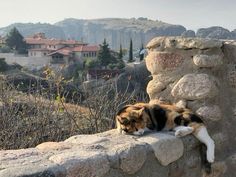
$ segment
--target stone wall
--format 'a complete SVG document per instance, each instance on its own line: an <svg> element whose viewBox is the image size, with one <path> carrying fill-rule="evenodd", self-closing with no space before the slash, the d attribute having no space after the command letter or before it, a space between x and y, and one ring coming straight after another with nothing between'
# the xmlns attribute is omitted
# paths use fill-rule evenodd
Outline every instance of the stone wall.
<svg viewBox="0 0 236 177"><path fill-rule="evenodd" d="M185 137L182 140L173 136L171 133L160 133L148 134L142 137L130 136L119 134L116 130L112 130L103 133L92 135L80 135L74 136L62 142L46 142L39 145L35 148L24 149L16 150L0 151L0 177L73 177L158 177L174 177L179 176L190 177L197 177L201 176L201 161L199 153L199 142L191 136Z"/></svg>
<svg viewBox="0 0 236 177"><path fill-rule="evenodd" d="M113 130L98 134L92 135L80 135L74 136L62 142L46 142L41 144L34 148L17 150L0 151L0 177L66 177L175 177L234 177L236 168L236 132L234 129L236 117L236 45L233 43L204 39L198 39L171 37L154 38L148 45L149 54L146 58L147 69L151 72L153 79L148 83L147 91L151 100L158 99L167 102L176 103L182 106L186 105L197 113L202 116L208 127L209 131L216 143L216 161L212 166L212 174L206 175L203 171L200 152L200 143L191 135L181 138L174 137L172 132L152 133L148 133L140 137L135 136L118 134L116 130Z"/></svg>
<svg viewBox="0 0 236 177"><path fill-rule="evenodd" d="M0 58L5 58L5 61L9 64L17 63L24 67L26 67L30 69L39 69L50 64L50 57L29 57L23 56L17 55L19 56L12 54L14 53L0 53Z"/></svg>
<svg viewBox="0 0 236 177"><path fill-rule="evenodd" d="M236 154L236 131L234 131L236 123L236 48L236 43L231 41L232 42L205 39L172 37L161 37L152 39L147 46L149 53L146 59L146 64L148 69L151 73L153 79L148 83L147 90L151 100L158 99L167 102L176 103L180 105L185 105L195 111L198 115L202 116L208 127L210 133L216 144L216 165L214 170L222 174L217 176L223 176L227 177L236 175L234 171L236 170L235 162Z"/></svg>

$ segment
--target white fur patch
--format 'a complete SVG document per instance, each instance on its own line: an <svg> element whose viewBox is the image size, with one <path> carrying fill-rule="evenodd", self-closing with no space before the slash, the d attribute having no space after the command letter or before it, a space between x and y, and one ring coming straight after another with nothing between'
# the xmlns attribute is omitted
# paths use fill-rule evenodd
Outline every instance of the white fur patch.
<svg viewBox="0 0 236 177"><path fill-rule="evenodd" d="M138 135L139 136L144 134L144 132L147 132L152 131L150 129L146 128L142 129L137 130L139 131L133 132L134 135Z"/></svg>
<svg viewBox="0 0 236 177"><path fill-rule="evenodd" d="M192 133L193 132L193 128L192 127L184 126L178 126L174 128L175 132L175 136L178 137L182 137Z"/></svg>
<svg viewBox="0 0 236 177"><path fill-rule="evenodd" d="M207 158L208 162L213 163L214 161L215 156L214 155L215 150L215 146L214 142L210 136L209 135L207 131L206 127L202 126L203 127L200 127L199 131L198 131L195 133L194 134L197 139L198 139L207 146Z"/></svg>

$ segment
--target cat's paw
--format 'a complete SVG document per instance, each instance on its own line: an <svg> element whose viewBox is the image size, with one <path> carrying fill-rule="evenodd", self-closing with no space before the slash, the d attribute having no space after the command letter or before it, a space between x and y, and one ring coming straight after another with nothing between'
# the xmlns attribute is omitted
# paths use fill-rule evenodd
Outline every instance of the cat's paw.
<svg viewBox="0 0 236 177"><path fill-rule="evenodd" d="M191 127L184 127L183 129L179 129L175 132L175 136L178 137L182 137L192 133L193 132L193 128Z"/></svg>

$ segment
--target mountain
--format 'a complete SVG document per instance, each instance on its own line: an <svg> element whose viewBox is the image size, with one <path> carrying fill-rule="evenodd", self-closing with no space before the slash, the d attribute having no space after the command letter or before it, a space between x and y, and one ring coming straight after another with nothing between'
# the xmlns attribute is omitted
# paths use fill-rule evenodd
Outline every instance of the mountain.
<svg viewBox="0 0 236 177"><path fill-rule="evenodd" d="M14 26L18 29L23 36L28 36L38 32L44 32L47 37L67 39L69 38L79 40L93 44L101 44L105 37L111 48L115 49L119 49L121 43L123 48L129 48L130 39L132 38L134 48L140 48L144 43L144 45L154 37L166 35L167 36L178 36L182 34L186 30L184 26L178 25L174 25L166 23L159 21L150 20L142 17L137 19L133 18L129 19L111 18L89 20L77 19L66 19L62 21L56 23L52 25L48 24L36 23L37 24L29 23L24 24L22 23L13 24L4 28L0 28L0 35L6 35L9 30Z"/></svg>
<svg viewBox="0 0 236 177"><path fill-rule="evenodd" d="M39 32L45 33L48 38L71 39L81 40L88 43L93 44L101 44L105 37L111 49L119 49L121 44L123 48L129 49L130 38L132 38L134 50L140 48L143 44L144 46L153 38L157 36L173 36L196 37L208 38L225 39L236 39L236 29L231 32L224 28L216 26L207 28L200 28L196 33L191 30L186 30L185 26L169 24L161 21L156 21L141 17L139 18L132 18L128 19L120 18L113 18L93 19L89 20L81 19L75 19L71 18L60 21L54 24L40 23L32 24L34 23L17 23L0 29L0 35L6 35L9 31L9 30L15 26L20 32L24 37L29 36Z"/></svg>
<svg viewBox="0 0 236 177"><path fill-rule="evenodd" d="M202 28L198 29L197 34L196 32L196 37L206 38L223 39L236 39L236 35L235 35L236 30L235 30L231 32L229 30L219 26L214 26L212 27L206 28Z"/></svg>
<svg viewBox="0 0 236 177"><path fill-rule="evenodd" d="M65 38L65 34L63 30L61 28L54 25L49 24L45 23L14 23L16 24L12 24L6 27L0 28L0 36L4 36L14 27L16 27L22 35L26 37L32 35L36 33L42 32L46 34L47 37L52 38L60 38L64 39Z"/></svg>
<svg viewBox="0 0 236 177"><path fill-rule="evenodd" d="M112 48L118 49L122 43L122 47L127 48L129 47L130 40L132 37L134 48L140 48L144 43L144 45L154 37L157 36L164 36L162 35L171 36L177 36L182 34L186 30L183 26L179 25L173 25L165 23L160 21L156 21L150 20L146 18L139 18L137 19L133 18L129 19L111 18L105 19L85 20L71 19L67 19L62 21L55 24L54 25L62 28L65 33L67 38L83 39L85 41L89 43L94 43L99 44L103 42L105 37Z"/></svg>

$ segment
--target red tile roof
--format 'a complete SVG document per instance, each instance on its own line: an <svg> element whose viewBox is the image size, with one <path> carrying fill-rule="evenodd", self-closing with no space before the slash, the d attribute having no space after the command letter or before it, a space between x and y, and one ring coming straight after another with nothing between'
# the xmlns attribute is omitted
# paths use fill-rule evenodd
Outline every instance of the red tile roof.
<svg viewBox="0 0 236 177"><path fill-rule="evenodd" d="M91 46L87 45L82 46L74 47L73 51L76 52L97 52L99 50L99 46L95 45L89 45Z"/></svg>
<svg viewBox="0 0 236 177"><path fill-rule="evenodd" d="M39 44L54 45L60 45L58 44L67 45L85 45L87 44L79 41L73 40L68 40L52 39L38 38L34 38L30 37L29 38L25 38L26 43L29 44Z"/></svg>
<svg viewBox="0 0 236 177"><path fill-rule="evenodd" d="M73 48L67 47L63 47L65 48L62 48L56 51L49 54L48 55L50 56L57 53L67 56L69 56L72 52Z"/></svg>

